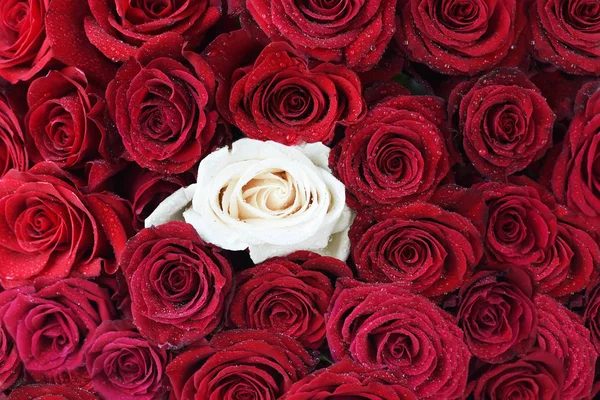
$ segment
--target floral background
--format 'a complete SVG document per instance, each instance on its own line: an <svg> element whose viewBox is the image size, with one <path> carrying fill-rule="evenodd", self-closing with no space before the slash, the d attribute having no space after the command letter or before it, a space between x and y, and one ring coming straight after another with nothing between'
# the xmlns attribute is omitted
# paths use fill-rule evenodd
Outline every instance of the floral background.
<svg viewBox="0 0 600 400"><path fill-rule="evenodd" d="M600 390L600 202L600 0L1 0L0 9L0 399L112 400L495 399L594 399Z"/></svg>

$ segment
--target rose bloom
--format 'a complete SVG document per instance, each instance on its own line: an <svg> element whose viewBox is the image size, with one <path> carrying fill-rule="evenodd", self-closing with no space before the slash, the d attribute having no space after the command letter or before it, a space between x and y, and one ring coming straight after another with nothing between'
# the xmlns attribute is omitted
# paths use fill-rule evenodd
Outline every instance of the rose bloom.
<svg viewBox="0 0 600 400"><path fill-rule="evenodd" d="M151 400L159 397L166 389L164 382L167 359L167 352L165 348L160 349L151 345L144 339L140 335L132 324L124 320L104 321L89 339L89 346L86 352L86 360L87 370L94 387L101 395L108 399L115 399L122 398L144 400Z"/></svg>
<svg viewBox="0 0 600 400"><path fill-rule="evenodd" d="M461 287L458 300L459 304L458 316L459 326L465 331L466 343L473 354L488 363L501 363L525 354L532 348L536 337L538 322L537 310L533 302L534 290L532 277L523 269L513 267L503 272L483 271L475 275Z"/></svg>
<svg viewBox="0 0 600 400"><path fill-rule="evenodd" d="M142 167L156 172L170 174L186 172L223 139L220 135L215 135L218 115L212 108L214 99L215 83L214 75L208 64L197 54L187 50L182 37L173 33L169 33L157 37L149 41L137 51L135 58L128 59L119 70L114 80L109 83L106 92L106 99L111 116L115 123L126 151L123 156L134 161Z"/></svg>
<svg viewBox="0 0 600 400"><path fill-rule="evenodd" d="M103 269L112 274L116 271L115 255L119 255L125 245L131 225L130 210L123 200L109 193L95 194L83 194L76 189L77 179L58 168L55 164L42 161L26 172L12 170L0 180L0 235L3 239L0 245L0 258L5 261L0 266L0 282L5 288L27 283L39 275L61 278L69 275L98 276Z"/></svg>
<svg viewBox="0 0 600 400"><path fill-rule="evenodd" d="M84 365L84 355L90 337L103 320L111 319L116 314L107 291L93 282L78 278L74 278L58 280L46 278L38 278L32 287L17 288L0 294L0 307L9 304L3 316L4 325L15 343L20 357L27 372L37 381L56 382L70 381L75 385L85 385L88 378ZM15 297L13 291L18 291Z"/></svg>
<svg viewBox="0 0 600 400"><path fill-rule="evenodd" d="M550 353L541 351L532 353L512 362L495 366L485 373L477 380L474 391L475 399L504 399L519 398L553 400L564 400L563 394L564 380L564 368L560 360Z"/></svg>
<svg viewBox="0 0 600 400"><path fill-rule="evenodd" d="M458 131L462 138L462 146L466 156L480 173L491 178L500 179L524 169L532 162L541 158L552 145L554 114L539 90L529 80L523 72L516 70L497 70L476 80L463 82L455 87L449 99L449 114L458 113Z"/></svg>
<svg viewBox="0 0 600 400"><path fill-rule="evenodd" d="M29 80L46 66L52 58L52 53L46 37L45 19L50 0L5 0L0 7L0 19L3 23L0 26L0 76L13 84L19 81Z"/></svg>
<svg viewBox="0 0 600 400"><path fill-rule="evenodd" d="M25 150L25 137L19 119L10 106L0 91L0 178L13 168L22 171L26 170L29 163L28 156Z"/></svg>
<svg viewBox="0 0 600 400"><path fill-rule="evenodd" d="M366 117L360 122L346 129L345 136L331 153L330 166L345 185L348 193L348 204L356 209L377 205L388 205L417 200L427 200L449 171L450 162L443 125L446 116L441 99L428 96L415 96L406 94L385 98L371 108Z"/></svg>
<svg viewBox="0 0 600 400"><path fill-rule="evenodd" d="M422 63L435 70L449 75L475 75L483 71L490 70L501 64L516 64L524 50L524 46L517 42L526 24L525 12L522 0L486 0L464 1L409 0L399 3L396 39L402 50L411 60Z"/></svg>
<svg viewBox="0 0 600 400"><path fill-rule="evenodd" d="M590 333L584 326L581 318L548 296L539 295L534 299L538 311L539 321L537 340L535 347L553 354L561 361L565 370L565 382L563 392L563 398L571 398L575 399L588 398L591 394L596 362L598 355L590 339Z"/></svg>
<svg viewBox="0 0 600 400"><path fill-rule="evenodd" d="M276 400L289 390L293 384L306 376L314 366L314 361L299 343L287 336L270 333L265 331L244 330L222 332L214 336L208 344L200 342L188 348L168 365L167 371L172 387L171 397L177 400L229 399L246 398L266 400Z"/></svg>
<svg viewBox="0 0 600 400"><path fill-rule="evenodd" d="M274 258L252 268L243 271L236 276L236 291L229 308L229 320L232 326L245 329L258 329L282 333L297 339L305 348L318 349L325 339L325 323L324 316L334 289L329 277L352 277L352 272L346 264L335 258L308 254L305 262L296 263L294 259L297 255L293 254L288 258Z"/></svg>
<svg viewBox="0 0 600 400"><path fill-rule="evenodd" d="M210 333L219 326L225 306L232 296L233 274L230 264L219 249L202 241L192 226L182 222L174 221L163 225L142 230L129 241L120 260L120 264L130 296L132 318L141 335L154 344L161 345L181 346L202 338Z"/></svg>
<svg viewBox="0 0 600 400"><path fill-rule="evenodd" d="M83 72L73 67L68 67L60 71L52 71L46 76L36 79L29 88L27 98L29 109L25 121L29 141L28 146L28 151L33 162L39 162L45 160L55 162L60 168L71 168L82 167L85 162L97 156L98 151L107 154L104 150L99 148L101 142L105 141L107 133L104 124L104 115L105 105L102 91L89 84L87 79Z"/></svg>
<svg viewBox="0 0 600 400"><path fill-rule="evenodd" d="M15 342L8 332L3 321L4 316L12 301L16 298L20 291L16 290L6 291L0 291L0 392L7 390L20 379L23 368L22 362L19 356ZM31 292L30 288L24 288L23 293Z"/></svg>
<svg viewBox="0 0 600 400"><path fill-rule="evenodd" d="M387 400L417 400L416 395L409 389L399 385L386 382L385 375L356 363L347 358L325 369L321 369L297 382L292 387L282 398L282 400L333 400L350 398L354 399Z"/></svg>
<svg viewBox="0 0 600 400"><path fill-rule="evenodd" d="M582 87L578 94L575 107L576 112L563 143L562 151L555 163L551 181L553 191L558 200L571 209L582 213L589 217L600 217L600 191L598 187L600 176L594 160L600 152L600 101L600 82L590 82Z"/></svg>
<svg viewBox="0 0 600 400"><path fill-rule="evenodd" d="M465 276L469 275L482 257L483 251L481 237L476 227L466 218L458 214L446 211L432 204L417 202L391 208L385 207L370 209L360 212L354 222L349 233L351 239L353 259L360 278L367 282L396 282L414 292L430 297L438 296L453 291L459 287Z"/></svg>
<svg viewBox="0 0 600 400"><path fill-rule="evenodd" d="M543 62L550 63L570 74L595 75L600 75L600 8L596 2L581 0L537 0L530 5L529 13L531 32L531 42L533 53L537 59Z"/></svg>
<svg viewBox="0 0 600 400"><path fill-rule="evenodd" d="M337 3L321 3L316 1L298 2L283 0L237 0L229 3L229 13L239 13L244 11L241 18L243 29L256 32L257 27L273 41L283 39L312 58L327 62L344 63L349 67L358 71L368 70L375 66L382 56L396 29L395 16L396 2L392 0L367 0L363 2L346 1Z"/></svg>
<svg viewBox="0 0 600 400"><path fill-rule="evenodd" d="M327 339L332 357L337 362L346 356L363 366L387 371L390 381L412 389L419 399L460 399L465 393L469 362L471 355L463 341L463 333L452 321L451 316L423 297L409 292L398 284L367 284L344 278L339 280L326 317Z"/></svg>
<svg viewBox="0 0 600 400"><path fill-rule="evenodd" d="M231 148L226 147L212 153L200 163L197 179L199 183L177 191L163 202L146 220L146 226L158 225L173 220L184 220L194 226L203 240L228 250L244 250L248 248L253 262L259 263L271 257L287 255L297 250L307 250L345 260L349 252L349 242L347 232L352 220L352 214L345 204L344 186L330 173L327 167L329 148L320 143L289 147L273 142L265 142L249 139L242 139L233 143Z"/></svg>
<svg viewBox="0 0 600 400"><path fill-rule="evenodd" d="M12 391L8 396L8 400L99 400L99 398L95 395L85 390L65 385L30 385L26 386L22 386Z"/></svg>
<svg viewBox="0 0 600 400"><path fill-rule="evenodd" d="M271 140L290 145L305 142L311 143L321 141L327 143L332 141L336 125L347 125L357 122L366 113L366 105L361 94L362 89L359 77L345 66L328 63L309 63L308 58L285 42L275 42L268 45L258 54L259 44L255 43L245 31L236 31L218 37L207 49L204 54L219 78L219 86L217 92L217 105L221 114L250 138L262 140Z"/></svg>

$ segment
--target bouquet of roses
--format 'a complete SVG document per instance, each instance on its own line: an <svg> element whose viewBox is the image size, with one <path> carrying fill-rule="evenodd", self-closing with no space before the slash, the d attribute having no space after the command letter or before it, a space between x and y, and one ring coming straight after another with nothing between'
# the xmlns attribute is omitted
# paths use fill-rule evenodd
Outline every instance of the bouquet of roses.
<svg viewBox="0 0 600 400"><path fill-rule="evenodd" d="M233 400L592 399L600 393L600 126L600 0L0 0L0 400Z"/></svg>

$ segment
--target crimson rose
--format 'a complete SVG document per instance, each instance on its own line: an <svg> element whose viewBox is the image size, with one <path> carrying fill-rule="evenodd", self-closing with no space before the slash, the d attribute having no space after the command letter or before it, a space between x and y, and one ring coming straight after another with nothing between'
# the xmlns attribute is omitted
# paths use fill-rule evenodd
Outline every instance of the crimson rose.
<svg viewBox="0 0 600 400"><path fill-rule="evenodd" d="M85 390L65 385L30 385L20 387L12 391L8 396L8 400L100 400L95 395Z"/></svg>
<svg viewBox="0 0 600 400"><path fill-rule="evenodd" d="M103 320L111 319L115 314L108 292L93 282L78 278L55 280L47 278L37 278L33 287L17 288L0 294L0 308L10 302L3 316L3 321L17 348L26 370L35 380L52 382L68 380L81 385L87 382L84 364L84 354L89 342L89 338ZM17 291L16 296L11 295L11 291Z"/></svg>
<svg viewBox="0 0 600 400"><path fill-rule="evenodd" d="M144 168L161 173L171 174L186 172L206 154L214 149L223 139L222 135L215 135L218 114L212 109L215 86L214 74L208 64L197 54L187 50L182 37L172 32L151 39L137 51L135 58L128 59L119 70L114 80L109 83L106 93L110 113L116 125L126 151L124 157L134 161Z"/></svg>
<svg viewBox="0 0 600 400"><path fill-rule="evenodd" d="M597 2L582 0L535 0L528 11L531 24L531 43L534 55L541 61L551 63L570 74L595 75L600 75L600 8Z"/></svg>
<svg viewBox="0 0 600 400"><path fill-rule="evenodd" d="M501 179L525 168L533 161L540 159L551 146L554 114L541 93L521 71L500 69L486 75L477 80L463 82L454 88L449 101L449 114L458 113L458 131L462 139L462 146L467 157L479 172L492 178Z"/></svg>
<svg viewBox="0 0 600 400"><path fill-rule="evenodd" d="M593 285L590 286L586 292L586 296L587 302L584 315L585 326L588 328L591 335L591 340L595 347L596 351L600 354L600 282L596 281Z"/></svg>
<svg viewBox="0 0 600 400"><path fill-rule="evenodd" d="M167 352L165 348L160 349L151 345L144 339L140 335L130 323L124 320L104 321L89 339L89 346L86 352L86 360L87 370L94 387L101 395L108 399L116 399L123 398L139 400L153 400L165 392L164 375L167 362Z"/></svg>
<svg viewBox="0 0 600 400"><path fill-rule="evenodd" d="M295 383L287 393L283 396L282 400L330 400L350 398L354 399L385 400L417 400L415 394L410 390L400 385L388 383L380 373L353 362L348 359L343 360L325 369L321 369Z"/></svg>
<svg viewBox="0 0 600 400"><path fill-rule="evenodd" d="M214 336L209 343L199 343L189 348L170 363L166 370L172 385L172 397L177 400L232 399L245 398L268 400L276 400L290 389L291 385L306 376L314 365L314 361L298 342L286 336L263 331L243 330L221 332Z"/></svg>
<svg viewBox="0 0 600 400"><path fill-rule="evenodd" d="M348 204L353 208L358 209L379 204L388 205L428 198L446 175L451 167L442 126L445 115L442 99L426 96L400 95L384 99L370 110L365 119L347 129L344 138L333 150L330 157L330 166L337 176L346 186Z"/></svg>
<svg viewBox="0 0 600 400"><path fill-rule="evenodd" d="M362 95L359 77L345 66L327 63L312 65L305 56L284 42L271 43L247 64L240 60L241 64L232 66L232 60L241 58L241 54L252 53L257 44L251 43L245 32L237 31L219 37L207 49L205 53L213 69L222 80L217 91L217 104L222 115L241 130L248 137L261 140L272 140L290 145L302 142L329 142L333 139L335 127L339 124L346 125L354 123L364 116L366 108Z"/></svg>
<svg viewBox="0 0 600 400"><path fill-rule="evenodd" d="M18 290L11 290L9 291L0 291L0 392L7 390L20 378L23 366L16 347L14 340L9 334L3 321L4 316L12 301L16 298L20 291ZM32 291L26 287L22 291L25 293Z"/></svg>
<svg viewBox="0 0 600 400"><path fill-rule="evenodd" d="M481 258L483 251L481 237L476 227L467 219L458 214L446 211L432 204L417 202L391 208L384 207L366 210L358 214L349 233L354 261L360 278L367 282L396 282L412 291L430 297L438 296L453 291L459 287L465 276L469 275Z"/></svg>
<svg viewBox="0 0 600 400"><path fill-rule="evenodd" d="M549 352L534 352L510 363L498 365L493 367L477 380L474 393L476 399L511 399L516 398L531 399L560 400L564 399L562 392L564 384L564 368L559 359Z"/></svg>
<svg viewBox="0 0 600 400"><path fill-rule="evenodd" d="M327 338L332 357L336 362L347 356L364 366L380 369L388 372L391 380L409 388L421 399L455 399L462 398L466 385L470 354L463 340L463 332L451 321L451 317L425 298L409 292L399 284L366 284L344 278L339 280L326 317Z"/></svg>
<svg viewBox="0 0 600 400"><path fill-rule="evenodd" d="M181 346L202 338L210 333L219 326L225 306L231 297L233 283L231 266L220 249L201 240L192 226L183 222L172 222L142 230L129 241L120 260L120 264L129 290L133 320L141 335L154 344L161 345Z"/></svg>
<svg viewBox="0 0 600 400"><path fill-rule="evenodd" d="M233 326L240 328L259 329L286 334L296 339L305 347L313 349L319 348L325 338L325 327L324 316L333 292L333 287L328 276L330 274L336 277L351 277L353 272L341 261L331 257L323 257L312 253L310 259L300 265L292 261L296 255L292 254L286 258L274 258L240 273L236 277L237 288L229 309L229 320Z"/></svg>
<svg viewBox="0 0 600 400"><path fill-rule="evenodd" d="M20 171L27 169L29 162L24 143L25 139L19 120L11 108L8 102L5 102L0 92L0 178L4 175L11 169L16 169Z"/></svg>
<svg viewBox="0 0 600 400"><path fill-rule="evenodd" d="M98 276L103 269L110 273L115 273L115 255L119 255L125 245L131 225L130 210L123 200L111 194L82 194L75 187L77 180L50 162L41 162L26 172L11 170L0 181L0 258L4 260L0 268L0 283L6 288L26 283L38 276L65 277L69 275Z"/></svg>
<svg viewBox="0 0 600 400"><path fill-rule="evenodd" d="M563 392L563 398L581 399L589 397L591 393L596 362L598 356L594 347L590 340L590 333L583 325L580 317L548 296L539 295L535 299L539 320L536 348L543 350L555 355L563 364L565 371L565 382Z"/></svg>
<svg viewBox="0 0 600 400"><path fill-rule="evenodd" d="M515 267L502 272L483 271L475 275L461 287L459 294L459 306L458 317L459 325L464 331L467 345L473 354L488 363L500 363L510 360L514 357L524 355L531 349L536 337L538 321L537 311L533 301L534 294L533 279L525 270Z"/></svg>
<svg viewBox="0 0 600 400"><path fill-rule="evenodd" d="M398 10L396 41L411 60L426 64L430 68L446 74L459 75L475 75L499 65L516 65L525 47L517 42L526 22L523 0L476 0L472 1L450 0L407 0L399 3Z"/></svg>

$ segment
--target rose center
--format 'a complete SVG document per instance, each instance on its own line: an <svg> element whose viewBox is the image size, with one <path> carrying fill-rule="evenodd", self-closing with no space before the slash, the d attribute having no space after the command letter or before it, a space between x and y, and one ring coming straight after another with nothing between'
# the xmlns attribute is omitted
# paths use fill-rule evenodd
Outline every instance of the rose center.
<svg viewBox="0 0 600 400"><path fill-rule="evenodd" d="M174 302L184 304L192 300L197 294L197 289L202 287L197 271L193 270L189 265L184 264L184 261L180 259L178 262L170 263L162 270L159 277L161 290L164 296Z"/></svg>
<svg viewBox="0 0 600 400"><path fill-rule="evenodd" d="M172 13L174 10L174 6L171 1L167 0L140 0L136 3L139 3L137 8L141 9L148 17L153 18L160 18Z"/></svg>
<svg viewBox="0 0 600 400"><path fill-rule="evenodd" d="M335 29L341 22L351 20L361 9L359 5L354 5L352 1L344 0L303 0L298 3L298 7L307 19L312 22L330 26Z"/></svg>
<svg viewBox="0 0 600 400"><path fill-rule="evenodd" d="M15 32L19 32L24 22L29 14L29 10L30 10L28 2L24 1L20 1L15 3L5 11L3 18L3 22L6 27L11 30Z"/></svg>
<svg viewBox="0 0 600 400"><path fill-rule="evenodd" d="M599 29L598 25L600 22L600 1L596 0L582 0L580 1L568 1L564 2L564 12L566 15L566 20L579 29L595 31Z"/></svg>
<svg viewBox="0 0 600 400"><path fill-rule="evenodd" d="M54 204L50 202L47 204L38 204L30 203L21 215L17 219L14 226L14 233L22 249L26 251L34 252L43 250L50 247L60 251L66 243L67 231L61 217L52 211Z"/></svg>
<svg viewBox="0 0 600 400"><path fill-rule="evenodd" d="M448 27L453 29L469 27L475 23L480 18L480 8L478 2L470 0L448 0L441 3L440 8L441 22Z"/></svg>
<svg viewBox="0 0 600 400"><path fill-rule="evenodd" d="M292 214L299 209L302 205L298 198L297 191L297 184L293 178L287 171L275 170L270 170L258 174L242 187L242 193L243 202L238 211L238 219L243 220L253 218L257 211L263 214L278 217Z"/></svg>
<svg viewBox="0 0 600 400"><path fill-rule="evenodd" d="M406 183L407 185L417 182L422 176L424 160L418 149L410 142L390 132L379 139L372 144L375 150L371 162L375 168L374 175L376 178L382 176L382 180L379 185L385 186L390 180L396 183Z"/></svg>
<svg viewBox="0 0 600 400"><path fill-rule="evenodd" d="M112 374L109 373L109 376L113 376L125 383L131 383L139 380L143 372L140 367L140 363L144 360L140 360L138 355L133 353L131 350L125 349L120 352L115 364L113 368L117 370Z"/></svg>

